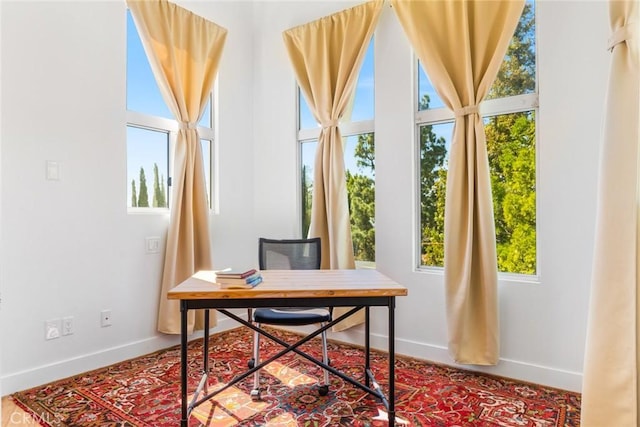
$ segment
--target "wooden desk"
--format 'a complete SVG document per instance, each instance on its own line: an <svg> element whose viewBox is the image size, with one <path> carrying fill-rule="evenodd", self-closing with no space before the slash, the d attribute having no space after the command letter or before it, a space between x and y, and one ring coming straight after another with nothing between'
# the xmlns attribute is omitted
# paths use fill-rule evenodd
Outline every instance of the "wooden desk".
<svg viewBox="0 0 640 427"><path fill-rule="evenodd" d="M180 299L181 313L181 397L182 401L181 426L187 427L189 415L193 408L246 377L287 352L293 351L352 384L380 398L387 408L390 426L395 424L395 346L395 322L394 317L395 297L408 295L407 289L375 270L262 270L263 282L253 289L243 290L221 289L215 282L215 273L210 271L199 272L168 292L168 299ZM204 370L202 378L190 404L187 406L187 312L192 309L215 309L227 316L277 342L285 348L280 352L237 377L224 387L197 401L197 397L207 381L209 324L208 310L205 314L204 347ZM299 350L299 346L361 309L365 309L365 385ZM294 344L290 345L227 310L234 308L287 307L355 307L348 312ZM370 337L370 320L369 309L373 306L388 306L388 342L389 364L388 399L373 378L369 363ZM371 380L373 388L369 386Z"/></svg>

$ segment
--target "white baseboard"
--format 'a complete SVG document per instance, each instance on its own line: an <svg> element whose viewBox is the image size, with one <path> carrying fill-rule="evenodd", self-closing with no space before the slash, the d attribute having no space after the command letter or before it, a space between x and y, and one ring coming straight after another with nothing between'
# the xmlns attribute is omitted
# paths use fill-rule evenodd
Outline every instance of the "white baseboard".
<svg viewBox="0 0 640 427"><path fill-rule="evenodd" d="M0 378L3 394L8 394L103 367L178 344L179 336L158 335L150 338L107 349L23 371L8 374ZM397 355L404 355L466 370L485 373L576 392L580 392L582 385L582 373L569 371L508 359L500 359L499 364L491 367L460 365L453 362L446 347L396 338L395 350ZM354 328L346 332L330 333L330 338L360 346L364 344L364 333L362 328ZM236 322L224 316L219 316L217 325L211 333L217 333L239 326ZM371 347L384 351L388 349L388 336L371 333ZM306 331L304 326L293 330ZM192 338L202 336L195 333Z"/></svg>
<svg viewBox="0 0 640 427"><path fill-rule="evenodd" d="M583 376L581 372L573 372L552 367L539 365L521 361L501 358L496 366L461 365L454 362L446 347L425 343L409 341L396 338L395 351L397 355L405 355L419 359L427 360L435 363L449 366L459 369L484 373L551 387L574 392L581 392ZM371 334L371 346L386 351L388 347L388 340L386 336Z"/></svg>
<svg viewBox="0 0 640 427"><path fill-rule="evenodd" d="M3 375L0 379L3 396L16 392L100 368L179 344L181 338L177 335L164 335L160 334L146 339L133 342L64 360L26 370ZM218 316L217 326L211 329L211 333L217 333L239 326L236 322L223 316ZM191 339L203 336L201 331L189 337Z"/></svg>

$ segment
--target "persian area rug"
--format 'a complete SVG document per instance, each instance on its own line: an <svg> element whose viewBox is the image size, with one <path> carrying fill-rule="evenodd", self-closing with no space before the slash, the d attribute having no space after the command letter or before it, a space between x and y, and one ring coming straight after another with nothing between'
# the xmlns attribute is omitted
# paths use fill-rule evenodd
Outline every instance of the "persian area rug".
<svg viewBox="0 0 640 427"><path fill-rule="evenodd" d="M402 356L396 356L396 403L397 425L445 427L454 426L551 427L580 426L580 394L573 393L456 369ZM86 426L151 427L178 426L180 418L180 348L174 347L84 374L13 394L14 401L45 426ZM249 394L253 386L253 375L194 409L189 420L189 427L216 426L298 426L313 427L336 426L374 427L387 425L383 403L332 374L329 395L319 396L316 385L322 378L322 370L298 355L290 354L266 366L261 375L262 401L252 401ZM251 354L252 332L246 328L239 328L214 335L210 339L211 371L208 389L213 390L245 370ZM331 365L362 381L364 356L363 349L330 341L329 354ZM196 389L202 370L202 339L189 343L189 387L191 392ZM385 353L374 351L371 357L372 369L383 390L387 391L388 360ZM320 359L321 345L317 338L300 348ZM263 339L261 355L262 359L280 350L280 346ZM296 335L289 332L269 330L286 341L295 341Z"/></svg>

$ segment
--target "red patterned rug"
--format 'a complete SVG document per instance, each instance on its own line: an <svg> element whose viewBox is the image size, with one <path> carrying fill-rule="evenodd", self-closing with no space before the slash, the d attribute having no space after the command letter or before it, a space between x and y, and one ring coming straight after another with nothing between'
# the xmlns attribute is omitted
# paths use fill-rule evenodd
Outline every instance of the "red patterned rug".
<svg viewBox="0 0 640 427"><path fill-rule="evenodd" d="M396 360L396 412L405 425L439 427L467 426L540 427L580 426L580 394L455 369L399 355ZM14 401L45 426L78 426L159 427L180 425L180 357L179 346L158 352L74 377L13 394ZM262 401L252 401L249 395L253 382L252 376L193 410L189 427L214 426L301 426L307 427L342 426L368 427L386 426L384 406L375 398L332 375L328 396L319 396L315 385L322 376L321 369L297 355L288 355L267 366L262 375ZM244 370L251 351L251 332L244 327L211 336L212 374L209 378L210 389L214 389ZM329 354L332 366L338 367L349 375L362 379L363 350L339 343L330 343ZM190 390L196 389L201 370L202 340L190 342ZM381 352L373 352L372 369L382 388L386 390L387 356ZM319 358L320 343L314 340L301 348ZM282 349L278 345L262 340L264 357ZM290 342L295 335L288 332L271 331Z"/></svg>

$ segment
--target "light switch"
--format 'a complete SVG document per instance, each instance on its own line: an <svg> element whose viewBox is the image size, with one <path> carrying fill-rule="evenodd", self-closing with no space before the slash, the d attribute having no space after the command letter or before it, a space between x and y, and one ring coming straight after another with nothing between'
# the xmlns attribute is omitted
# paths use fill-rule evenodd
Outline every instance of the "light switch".
<svg viewBox="0 0 640 427"><path fill-rule="evenodd" d="M58 162L52 161L47 161L46 174L47 181L48 180L52 180L56 181L60 180L60 166Z"/></svg>
<svg viewBox="0 0 640 427"><path fill-rule="evenodd" d="M147 237L145 238L146 246L146 253L149 254L159 253L160 251L160 237Z"/></svg>

